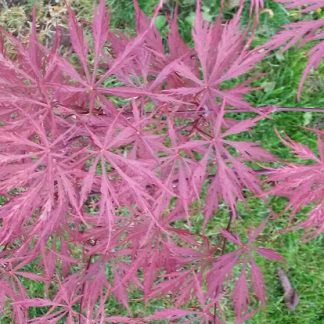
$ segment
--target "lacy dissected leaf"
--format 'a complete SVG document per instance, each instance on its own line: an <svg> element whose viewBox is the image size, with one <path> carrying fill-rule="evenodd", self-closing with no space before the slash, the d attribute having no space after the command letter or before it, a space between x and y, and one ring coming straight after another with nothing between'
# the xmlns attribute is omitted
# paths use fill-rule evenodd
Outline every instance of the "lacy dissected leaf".
<svg viewBox="0 0 324 324"><path fill-rule="evenodd" d="M322 0L275 0L278 2L282 3L289 9L300 7L302 8L302 11L306 12L310 11L314 11L323 7L324 7L324 1Z"/></svg>
<svg viewBox="0 0 324 324"><path fill-rule="evenodd" d="M241 266L241 272L235 284L233 292L233 307L236 317L236 322L241 323L254 315L258 307L251 311L252 300L251 295L255 295L262 305L265 303L265 293L263 276L261 271L254 258L254 254L256 253L270 260L281 261L283 260L282 256L274 250L256 246L257 237L261 234L265 226L264 222L258 227L249 231L248 239L247 243L243 243L241 239L236 235L226 230L221 231L222 236L236 245L238 249L227 253L217 258L212 267L208 272L206 276L208 288L207 295L211 297L222 293L225 283L233 278L233 269L239 265ZM251 280L247 277L250 272ZM248 272L248 265L250 269Z"/></svg>
<svg viewBox="0 0 324 324"><path fill-rule="evenodd" d="M214 113L209 115L210 125L209 134L205 130L202 134L202 136L209 138L210 144L209 148L211 152L210 156L214 161L214 166L215 170L209 187L207 192L206 207L206 218L209 219L216 208L217 210L217 201L223 200L227 203L235 218L237 201L245 199L242 193L244 187L257 194L262 192L259 179L255 171L246 165L246 161L263 161L265 162L274 160L273 156L254 143L249 143L245 141L232 141L227 139L228 136L232 136L247 131L257 123L259 117L242 121L237 121L224 118L224 110L225 104L219 108L218 113ZM236 153L231 149L235 149Z"/></svg>
<svg viewBox="0 0 324 324"><path fill-rule="evenodd" d="M1 152L1 165L9 164L7 169L1 168L0 174L1 182L1 192L7 195L10 190L20 189L20 193L1 209L1 214L6 225L2 228L0 240L4 243L11 234L21 232L23 225L31 233L37 233L40 226L44 235L49 235L54 231L67 208L72 208L76 214L82 217L79 210L77 200L78 195L75 189L78 170L73 163L83 154L79 151L67 149L66 142L75 135L76 128L72 126L56 138L49 137L43 127L42 120L37 121L29 121L30 137L26 138L2 130L0 137L5 149ZM34 229L28 226L30 221L35 225ZM28 152L25 156L22 152ZM14 223L12 219L18 220Z"/></svg>
<svg viewBox="0 0 324 324"><path fill-rule="evenodd" d="M290 200L284 211L291 210L290 219L294 218L302 208L311 204L315 204L315 208L310 213L307 220L300 222L300 226L312 231L316 235L322 233L324 228L323 209L323 201L324 179L323 177L324 157L321 131L318 136L317 144L318 150L318 156L306 146L300 143L295 142L288 138L282 140L296 155L299 159L308 161L307 164L288 163L280 168L271 171L268 180L272 181L276 184L268 193L286 197Z"/></svg>
<svg viewBox="0 0 324 324"><path fill-rule="evenodd" d="M324 44L322 40L323 35L324 19L319 19L317 20L307 20L291 23L284 26L284 30L274 35L270 41L264 45L266 48L271 50L276 49L282 46L284 51L296 45L300 42L302 46L307 43L316 41L317 43L308 53L309 58L298 88L298 98L300 98L304 83L310 72L318 67L324 55ZM324 7L324 2L321 0L307 1L309 0L275 0L282 3L289 9L301 7L303 12L309 12Z"/></svg>
<svg viewBox="0 0 324 324"><path fill-rule="evenodd" d="M263 52L257 49L253 50L248 50L246 35L247 31L242 31L240 25L240 12L228 23L222 24L220 16L214 23L209 23L203 20L199 1L198 0L195 21L193 29L194 50L197 57L197 68L190 64L189 66L185 61L173 60L165 67L157 78L161 82L165 80L171 72L175 73L186 81L184 85L174 88L165 90L166 93L178 97L184 97L193 96L198 109L205 107L209 110L215 99L224 100L230 105L234 107L249 111L254 110L244 98L243 95L251 91L247 83L242 83L235 87L224 90L222 86L224 82L245 74L251 70L264 56ZM201 76L198 71L201 69Z"/></svg>

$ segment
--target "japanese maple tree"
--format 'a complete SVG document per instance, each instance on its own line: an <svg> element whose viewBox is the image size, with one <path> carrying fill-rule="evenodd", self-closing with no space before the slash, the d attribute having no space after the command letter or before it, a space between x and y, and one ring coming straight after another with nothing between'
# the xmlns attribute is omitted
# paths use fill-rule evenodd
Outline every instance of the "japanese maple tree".
<svg viewBox="0 0 324 324"><path fill-rule="evenodd" d="M6 200L0 209L0 243L2 247L0 265L0 304L2 311L10 301L13 323L140 323L160 320L209 323L223 323L227 320L220 303L223 297L232 296L236 322L241 323L257 312L266 302L264 282L257 255L273 261L283 261L279 253L264 246L258 239L267 224L268 218L256 228L246 228L247 240L242 239L230 229L239 216L237 203L246 201L247 193L266 200L267 195L286 196L289 201L287 208L293 218L304 206L315 204L308 218L297 225L307 229L312 236L324 232L323 193L324 188L322 131L314 130L318 135L318 156L305 146L283 136L282 140L299 158L312 162L308 164L287 163L275 169L270 164L279 160L256 143L238 139L237 135L250 130L279 107L256 108L246 100L246 94L254 90L251 84L259 76L253 74L253 68L272 51L282 46L289 48L306 35L305 41L321 40L323 20L295 23L287 26L264 45L252 49L253 32L264 4L261 0L250 1L250 16L254 23L244 27L240 26L244 0L232 19L227 21L221 12L214 22L204 21L199 0L192 32L193 48L183 41L178 30L176 9L173 16L168 17L169 33L167 38L162 37L155 25L155 20L164 3L160 1L151 18L146 17L135 0L136 34L132 36L109 28L109 15L104 0L100 0L95 12L92 24L80 25L71 7L67 3L69 33L71 46L68 52L60 47L61 30L57 29L50 48L45 47L37 38L35 8L29 41L24 43L2 29L0 61L0 193ZM173 306L139 318L133 316L130 304L134 290L145 304L155 299L170 299ZM215 239L206 235L207 226L224 203L229 209L228 226L220 231ZM301 82L301 88L310 69L317 66L323 55L323 45L320 41L311 51L310 59ZM324 5L323 1L280 0L290 8L304 6L304 11L315 10ZM22 283L21 278L41 282L44 288L44 296L32 297ZM110 314L109 303L115 299L127 312L128 316ZM198 233L192 228L199 212L203 215ZM39 317L29 315L29 308L40 308ZM226 246L227 242L237 247L231 251ZM266 182L274 184L266 192Z"/></svg>

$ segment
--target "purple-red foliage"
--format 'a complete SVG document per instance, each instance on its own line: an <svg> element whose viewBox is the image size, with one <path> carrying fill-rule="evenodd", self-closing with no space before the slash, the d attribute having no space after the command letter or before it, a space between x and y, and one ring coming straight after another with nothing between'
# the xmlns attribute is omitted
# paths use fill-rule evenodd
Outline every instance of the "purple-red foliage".
<svg viewBox="0 0 324 324"><path fill-rule="evenodd" d="M246 244L228 228L221 231L218 240L210 240L205 234L205 228L223 202L229 207L232 223L237 217L237 203L244 200L246 191L258 196L264 195L261 180L249 162L272 162L276 158L253 142L235 140L232 135L248 131L268 115L245 101L245 95L253 90L250 78L231 87L224 87L224 82L248 74L268 53L262 48L250 49L249 30L240 28L241 8L231 21L224 22L220 15L212 24L203 20L199 0L192 32L194 47L190 48L180 37L177 25L177 15L169 19L170 31L165 45L153 22L162 4L162 0L151 19L145 16L135 0L136 20L136 37L109 30L109 16L101 0L86 36L72 9L68 6L70 35L72 51L62 56L60 45L61 32L57 29L51 48L45 48L37 38L34 10L31 34L27 45L3 31L0 58L0 193L8 199L0 209L0 243L2 247L0 266L0 305L2 310L11 301L13 323L56 323L62 320L67 323L140 323L157 320L198 319L202 322L223 323L224 317L219 300L230 292L227 282L235 280L232 269L239 268L241 273L232 292L236 322L240 323L254 314L266 301L262 272L253 257L258 254L270 260L281 261L281 256L274 251L258 245L257 238L266 224L249 231ZM289 197L293 216L306 204L315 203L316 207L302 226L323 232L323 152L319 134L319 158L303 145L288 140L284 140L301 158L314 161L312 165L289 165L270 172L269 180L278 183L269 193ZM132 317L130 306L130 293L135 290L141 292L144 303L156 298L171 298L174 307L158 311L141 319ZM22 278L44 283L44 295L33 299L21 282ZM198 211L192 205L200 199L204 216L201 233L195 234L190 225ZM111 297L129 312L129 317L111 314L107 302ZM238 120L227 116L232 110L236 112L253 112L255 117ZM30 319L28 311L32 307L47 307L42 316ZM290 40L280 33L269 45L271 49ZM225 254L225 241L233 242L238 248ZM263 1L251 1L251 8L257 10L263 6ZM7 53L8 44L15 49L14 55ZM185 228L176 227L177 220L187 224ZM290 6L301 4L301 1L290 1ZM68 58L73 53L75 64Z"/></svg>
<svg viewBox="0 0 324 324"><path fill-rule="evenodd" d="M309 58L300 82L298 90L298 98L300 98L303 87L307 77L311 71L319 66L324 55L324 43L323 39L324 35L324 18L314 20L304 20L288 24L284 26L284 30L277 33L273 37L265 46L268 49L276 49L283 46L283 52L295 45L304 45L307 43L315 43L315 44L308 53ZM301 9L301 13L308 13L324 7L324 0L274 0L285 5L288 9L299 8Z"/></svg>
<svg viewBox="0 0 324 324"><path fill-rule="evenodd" d="M300 143L295 142L288 138L282 139L283 143L287 145L300 160L309 162L305 164L290 163L275 170L272 170L269 174L268 180L277 183L268 193L288 198L289 202L284 211L290 211L290 219L292 220L301 209L306 206L311 205L315 206L308 215L308 219L300 222L296 227L302 227L307 230L306 237L312 238L324 232L324 155L323 138L324 132L319 130L313 130L318 136L317 142L318 156L306 146Z"/></svg>

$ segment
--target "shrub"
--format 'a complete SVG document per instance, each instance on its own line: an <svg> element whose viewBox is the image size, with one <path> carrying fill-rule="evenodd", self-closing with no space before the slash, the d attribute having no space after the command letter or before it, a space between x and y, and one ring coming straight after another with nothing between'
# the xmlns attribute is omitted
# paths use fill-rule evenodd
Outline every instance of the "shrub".
<svg viewBox="0 0 324 324"><path fill-rule="evenodd" d="M221 13L212 24L203 20L199 0L192 33L194 47L190 48L180 37L177 26L177 14L167 17L170 31L166 40L161 37L153 22L162 6L161 0L151 19L145 16L135 0L136 20L136 35L132 37L109 29L109 17L103 0L95 10L92 24L79 25L72 9L68 6L71 48L60 48L61 32L58 28L49 49L37 40L35 9L30 37L27 45L3 30L0 60L0 104L1 108L0 149L0 192L6 201L0 209L1 275L1 308L5 309L7 300L11 302L13 323L32 323L139 323L159 320L210 323L224 322L221 299L229 294L233 282L232 298L236 321L241 322L251 317L266 301L262 272L255 259L257 255L273 261L281 261L283 257L257 240L269 220L269 216L256 228L246 230L248 238L246 242L230 229L238 217L238 203L252 196L265 200L271 194L288 197L292 218L303 206L316 204L308 219L299 224L316 235L323 231L323 159L322 132L317 129L319 157L306 147L287 138L281 140L301 158L313 164L287 164L275 169L279 160L256 143L240 139L238 135L250 130L262 119L267 118L281 107L254 108L245 98L252 90L253 68L274 49L297 38L291 31L296 25L290 25L266 44L255 48L250 47L259 15L252 16L252 12L263 6L263 1L251 1L251 20L255 22L244 28L240 25L243 3L231 20L225 22ZM171 298L173 306L142 318L132 318L128 297L135 292L146 304L155 299ZM205 234L208 224L223 203L229 208L228 224L214 239ZM42 282L43 296L30 296L21 279ZM109 314L109 303L114 299L129 312L129 317ZM318 55L311 59L306 70L317 65ZM301 5L301 1L286 1L288 6ZM36 316L31 315L29 308L40 308ZM233 250L224 249L227 242L233 243ZM311 21L314 30L322 25Z"/></svg>

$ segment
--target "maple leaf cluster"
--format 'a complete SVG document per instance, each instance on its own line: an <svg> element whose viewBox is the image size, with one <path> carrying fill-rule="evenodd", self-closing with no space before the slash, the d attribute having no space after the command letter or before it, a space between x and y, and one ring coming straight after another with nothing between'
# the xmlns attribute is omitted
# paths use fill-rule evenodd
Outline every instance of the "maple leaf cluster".
<svg viewBox="0 0 324 324"><path fill-rule="evenodd" d="M252 49L249 27L243 29L240 24L243 5L229 22L220 15L213 24L204 21L198 0L192 35L194 46L190 47L182 40L177 27L177 13L168 18L169 32L167 39L162 38L154 22L164 2L158 5L151 19L145 16L135 0L136 22L136 36L131 36L109 29L109 15L105 7L105 1L101 0L95 11L92 24L82 27L71 7L67 6L71 47L63 56L60 44L61 30L57 30L50 49L37 40L35 9L30 37L27 45L2 30L0 60L0 192L7 200L0 210L0 243L2 247L0 265L0 305L3 310L9 299L14 323L105 323L140 323L158 320L178 320L223 323L224 317L220 301L229 291L227 282L235 280L234 269L241 269L232 294L237 324L251 317L266 301L262 272L255 260L255 254L277 262L283 259L276 251L259 246L257 239L267 223L248 231L248 240L245 244L229 227L219 233L221 245L230 240L238 248L228 253L206 235L205 228L224 202L230 209L230 222L237 220L237 203L245 200L247 191L259 197L264 196L264 187L258 173L250 162L269 164L277 159L256 143L237 139L237 135L249 131L270 113L252 106L244 96L253 90L251 77L229 87L226 82L252 73L255 66L273 49L289 41L284 32L275 36L267 45ZM322 154L318 157L306 147L289 140L283 140L299 157L315 162L310 165L288 165L270 171L268 180L276 184L268 193L288 197L292 217L304 206L310 203L316 204L308 219L300 225L317 233L323 232L323 150L319 132L318 147ZM134 289L140 291L144 302L171 296L174 306L140 319L131 316L130 295ZM21 278L43 282L44 296L33 298L21 282ZM129 312L129 317L110 314L106 304L111 297ZM192 223L198 210L192 206L199 201L203 217L200 234L193 232ZM30 307L40 307L47 309L38 318L29 318ZM251 1L251 12L263 8L263 1ZM233 118L233 112L254 115L249 118ZM299 1L286 1L289 7L304 4ZM318 8L315 2L308 10ZM7 53L8 46L16 51ZM180 221L185 227L176 226Z"/></svg>
<svg viewBox="0 0 324 324"><path fill-rule="evenodd" d="M276 49L283 46L282 50L285 51L295 45L303 46L308 43L316 43L309 52L308 57L309 55L308 61L298 88L298 98L300 98L303 87L307 77L311 71L319 66L321 61L324 56L324 44L323 40L324 26L324 18L314 20L305 20L292 23L285 25L283 30L277 33L267 45L267 48L272 49ZM318 0L314 1L310 0L276 0L276 1L285 5L288 9L301 8L301 13L305 14L317 10L319 10L324 7L324 0Z"/></svg>

